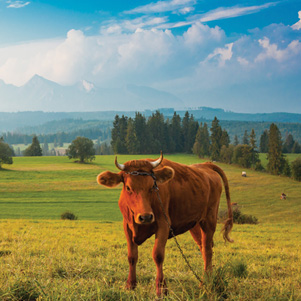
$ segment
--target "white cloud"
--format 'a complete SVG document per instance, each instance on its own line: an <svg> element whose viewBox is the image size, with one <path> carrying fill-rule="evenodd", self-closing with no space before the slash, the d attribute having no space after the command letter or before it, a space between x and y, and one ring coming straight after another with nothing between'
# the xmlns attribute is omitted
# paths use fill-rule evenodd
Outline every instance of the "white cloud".
<svg viewBox="0 0 301 301"><path fill-rule="evenodd" d="M85 90L85 91L89 93L90 92L95 88L93 83L87 82L86 80L82 80L82 84Z"/></svg>
<svg viewBox="0 0 301 301"><path fill-rule="evenodd" d="M21 8L26 6L30 4L30 2L18 1L8 1L5 3L9 4L7 6L7 8Z"/></svg>
<svg viewBox="0 0 301 301"><path fill-rule="evenodd" d="M256 6L241 7L235 6L237 7L223 8L219 8L215 10L210 11L207 13L202 15L200 19L201 22L205 22L217 20L221 19L232 18L240 16L254 13L270 7L273 6L277 5L278 2L270 2L272 3L267 3L262 5Z"/></svg>
<svg viewBox="0 0 301 301"><path fill-rule="evenodd" d="M155 17L143 16L141 17L128 20L115 21L115 20L111 21L109 24L105 25L102 26L100 32L103 34L107 34L127 32L135 32L138 28L147 29L158 28L162 27L162 25L166 23L168 19L167 17Z"/></svg>
<svg viewBox="0 0 301 301"><path fill-rule="evenodd" d="M223 29L222 31L217 25L213 28L210 27L199 22L198 22L194 24L183 34L184 42L187 45L193 46L197 46L201 47L208 44L208 42L213 41L219 42L220 41L225 37Z"/></svg>
<svg viewBox="0 0 301 301"><path fill-rule="evenodd" d="M163 12L171 12L169 11L177 12L181 12L187 13L187 11L183 10L185 8L190 5L196 4L196 0L169 0L167 1L159 1L155 3L152 3L142 6L136 8L125 12L127 14L132 14L143 13L145 14Z"/></svg>
<svg viewBox="0 0 301 301"><path fill-rule="evenodd" d="M264 61L268 59L273 59L279 62L282 62L289 59L290 57L295 55L301 52L301 43L297 40L292 41L287 47L283 49L279 49L276 43L272 44L271 44L269 39L266 37L262 38L264 39L259 39L259 43L264 50L264 51L259 54L255 59L255 62L259 62Z"/></svg>
<svg viewBox="0 0 301 301"><path fill-rule="evenodd" d="M219 66L224 66L226 61L230 60L232 57L233 53L232 51L233 43L230 43L225 45L225 48L216 48L213 53L209 54L203 63L212 60L213 58L217 58L219 63Z"/></svg>
<svg viewBox="0 0 301 301"><path fill-rule="evenodd" d="M150 86L173 93L184 95L187 91L208 91L219 85L227 88L235 84L253 81L264 81L268 72L273 76L284 77L288 74L300 75L301 65L301 36L289 26L275 24L270 27L250 33L235 40L231 37L231 43L223 30L217 26L213 27L197 22L191 26L182 34L175 35L171 30L149 29L138 28L133 32L124 33L119 26L107 28L107 32L94 36L89 36L78 30L70 30L64 39L44 41L13 46L0 49L0 78L7 83L22 85L31 78L34 74L38 74L50 80L66 85L85 81L100 87L119 87L129 83ZM151 19L141 19L148 22L152 23ZM195 99L199 95L195 92Z"/></svg>
<svg viewBox="0 0 301 301"><path fill-rule="evenodd" d="M291 26L294 30L300 30L301 28L301 11L298 12L299 21L295 23L295 24Z"/></svg>
<svg viewBox="0 0 301 301"><path fill-rule="evenodd" d="M237 61L241 64L240 65L244 66L248 66L249 64L248 60L242 57L237 57Z"/></svg>
<svg viewBox="0 0 301 301"><path fill-rule="evenodd" d="M194 7L185 7L180 9L179 8L178 13L184 15L189 13L193 11L194 11Z"/></svg>

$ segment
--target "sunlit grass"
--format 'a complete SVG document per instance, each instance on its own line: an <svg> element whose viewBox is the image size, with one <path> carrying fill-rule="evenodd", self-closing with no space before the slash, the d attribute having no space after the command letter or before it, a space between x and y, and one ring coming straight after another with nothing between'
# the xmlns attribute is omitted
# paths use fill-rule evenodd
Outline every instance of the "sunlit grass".
<svg viewBox="0 0 301 301"><path fill-rule="evenodd" d="M97 156L96 161L91 164L72 163L67 157L16 158L13 165L0 172L0 300L27 300L29 295L44 300L155 300L155 267L151 255L154 242L153 236L139 248L138 285L136 291L126 291L125 286L128 270L126 241L123 232L122 217L117 204L121 187L109 189L96 185L96 175L105 170L118 171L114 165L114 156ZM247 178L241 177L242 168L218 163L225 172L229 180L232 202L237 202L242 213L255 215L259 221L259 225L235 225L230 237L236 241L232 244L225 244L220 233L221 225L219 223L214 242L214 273L211 279L205 280L201 287L185 264L174 242L170 239L167 244L164 269L169 289L169 300L192 300L203 299L218 300L223 296L231 300L297 300L301 298L301 261L300 257L301 243L301 188L300 183L288 178L247 170ZM197 273L203 277L203 262L200 252L188 232L187 233L178 237L179 242ZM197 157L190 155L166 155L167 159L188 164L200 162ZM72 212L80 219L76 221L60 221L60 215L67 210ZM130 156L123 155L117 157L121 163L134 158L157 157L159 156ZM221 209L227 208L224 194L221 200ZM280 195L284 191L287 195L287 200L280 200ZM224 283L221 287L216 283Z"/></svg>
<svg viewBox="0 0 301 301"><path fill-rule="evenodd" d="M24 286L31 289L44 299L77 300L102 300L129 300L155 300L155 267L151 255L154 239L152 238L139 247L138 284L137 290L133 292L124 289L128 271L127 250L121 222L107 223L79 221L2 220L0 224L0 300L11 300L16 294L16 288ZM214 260L214 270L222 269L227 284L225 292L230 300L275 299L287 299L300 297L300 236L300 228L291 224L276 224L274 225L235 225L232 236L235 240L235 244L225 244L219 232L221 225L215 235ZM170 300L182 300L193 299L203 296L209 289L212 298L219 298L219 293L212 290L210 283L201 287L183 260L173 240L169 240L166 248L165 273L168 283ZM188 233L178 237L179 242L196 272L203 278L203 263L200 252ZM243 273L238 270L243 266Z"/></svg>

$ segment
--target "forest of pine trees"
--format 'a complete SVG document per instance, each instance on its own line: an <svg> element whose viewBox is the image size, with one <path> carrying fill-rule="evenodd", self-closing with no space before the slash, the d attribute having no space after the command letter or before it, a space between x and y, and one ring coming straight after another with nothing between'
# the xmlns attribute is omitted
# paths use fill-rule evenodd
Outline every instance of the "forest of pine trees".
<svg viewBox="0 0 301 301"><path fill-rule="evenodd" d="M136 113L135 118L129 118L123 115L120 117L116 114L111 133L112 139L111 143L114 153L125 154L141 154L158 153L162 150L166 153L191 153L199 126L198 122L194 120L194 117L187 112L182 120L179 115L175 113L171 119L164 119L164 115L157 111L146 120L145 116L138 112Z"/></svg>
<svg viewBox="0 0 301 301"><path fill-rule="evenodd" d="M123 115L120 118L117 114L113 124L111 145L114 153L123 154L143 154L158 153L162 150L165 153L193 153L202 158L209 158L214 161L218 161L230 164L234 163L246 168L253 168L260 171L265 170L259 159L259 150L267 153L268 164L267 169L271 174L283 174L290 177L291 172L289 164L282 153L295 151L300 152L300 147L298 143L294 141L292 135L288 135L283 145L280 132L276 125L272 123L269 130L263 132L259 141L261 147L257 147L256 135L253 128L250 134L245 130L243 138L240 144L236 135L232 145L227 131L220 126L219 120L215 117L211 124L210 129L207 123L199 123L187 111L183 119L175 112L171 119L166 119L158 110L147 119L142 114L137 112L134 118L129 118Z"/></svg>

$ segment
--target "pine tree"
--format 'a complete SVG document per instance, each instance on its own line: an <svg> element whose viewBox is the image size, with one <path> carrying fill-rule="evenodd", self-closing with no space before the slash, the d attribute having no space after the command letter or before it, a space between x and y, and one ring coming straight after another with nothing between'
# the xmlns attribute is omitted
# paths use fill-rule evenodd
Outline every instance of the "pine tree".
<svg viewBox="0 0 301 301"><path fill-rule="evenodd" d="M221 143L222 130L220 125L219 124L219 120L215 117L213 121L212 122L212 127L210 128L211 134L210 138L211 140L211 150L210 148L211 155L211 159L214 160L219 160L220 157Z"/></svg>
<svg viewBox="0 0 301 301"><path fill-rule="evenodd" d="M24 155L27 156L42 156L42 149L41 147L38 139L37 136L34 136L32 139L32 143L26 150L25 148Z"/></svg>
<svg viewBox="0 0 301 301"><path fill-rule="evenodd" d="M137 153L140 154L145 154L150 152L150 137L147 125L145 116L138 112L136 112L134 122L134 127L136 135L137 141Z"/></svg>
<svg viewBox="0 0 301 301"><path fill-rule="evenodd" d="M268 148L269 141L269 137L268 130L265 130L261 136L260 139L260 152L263 153L268 153L269 147Z"/></svg>
<svg viewBox="0 0 301 301"><path fill-rule="evenodd" d="M287 136L283 146L283 153L292 153L292 149L293 149L295 141L294 140L293 136L291 134L287 134L289 135Z"/></svg>
<svg viewBox="0 0 301 301"><path fill-rule="evenodd" d="M223 145L227 147L229 146L230 140L228 133L224 128L222 131L221 140L221 142L220 143L222 147Z"/></svg>
<svg viewBox="0 0 301 301"><path fill-rule="evenodd" d="M201 158L206 157L210 155L210 139L207 125L208 124L204 123L204 127L201 122L200 124L196 135L195 142L193 148L193 153Z"/></svg>
<svg viewBox="0 0 301 301"><path fill-rule="evenodd" d="M187 140L187 153L192 153L193 151L193 147L196 137L196 136L198 129L199 125L197 121L195 121L193 115L191 114L189 121L188 135Z"/></svg>
<svg viewBox="0 0 301 301"><path fill-rule="evenodd" d="M292 153L301 153L301 146L300 145L296 140L292 148Z"/></svg>
<svg viewBox="0 0 301 301"><path fill-rule="evenodd" d="M127 130L127 126L128 118L123 115L122 115L121 119L118 115L116 115L113 124L113 128L111 132L111 138L112 136L111 145L115 154L119 153L120 154L126 154L127 152L126 140Z"/></svg>
<svg viewBox="0 0 301 301"><path fill-rule="evenodd" d="M237 146L239 143L238 137L236 134L234 138L234 144L233 142L234 146Z"/></svg>
<svg viewBox="0 0 301 301"><path fill-rule="evenodd" d="M243 144L248 145L249 145L249 142L247 130L245 130L243 138Z"/></svg>
<svg viewBox="0 0 301 301"><path fill-rule="evenodd" d="M276 124L272 123L270 126L269 133L269 149L267 157L268 159L268 163L267 168L270 173L277 175L282 174L285 163L285 160L282 151L282 147L281 134Z"/></svg>
<svg viewBox="0 0 301 301"><path fill-rule="evenodd" d="M171 127L170 131L175 148L175 152L182 152L183 150L183 137L181 125L181 118L175 111L171 121Z"/></svg>
<svg viewBox="0 0 301 301"><path fill-rule="evenodd" d="M138 146L136 134L134 124L134 120L133 122L132 118L129 118L128 122L126 139L126 143L127 149L129 154L133 154L138 153L137 146Z"/></svg>
<svg viewBox="0 0 301 301"><path fill-rule="evenodd" d="M165 136L166 132L166 126L164 122L164 116L158 111L154 112L149 118L147 122L148 131L150 134L150 141L149 145L151 154L152 153L160 153L160 151L166 152L167 147L166 143L167 141L167 137Z"/></svg>
<svg viewBox="0 0 301 301"><path fill-rule="evenodd" d="M258 161L259 163L259 155L256 149L257 149L256 142L256 135L254 129L252 129L250 136L250 143L249 141L251 148L252 156L251 163L252 161L252 166L255 166Z"/></svg>
<svg viewBox="0 0 301 301"><path fill-rule="evenodd" d="M190 118L189 113L187 110L182 120L182 126L183 144L183 151L185 152L189 152L189 124Z"/></svg>

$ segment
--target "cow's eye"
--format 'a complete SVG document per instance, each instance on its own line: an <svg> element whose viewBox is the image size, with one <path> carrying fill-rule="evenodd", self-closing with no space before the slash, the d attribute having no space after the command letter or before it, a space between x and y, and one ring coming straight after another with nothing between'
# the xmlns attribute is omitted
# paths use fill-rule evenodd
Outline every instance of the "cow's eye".
<svg viewBox="0 0 301 301"><path fill-rule="evenodd" d="M127 185L126 184L126 189L129 193L131 191L130 187Z"/></svg>

